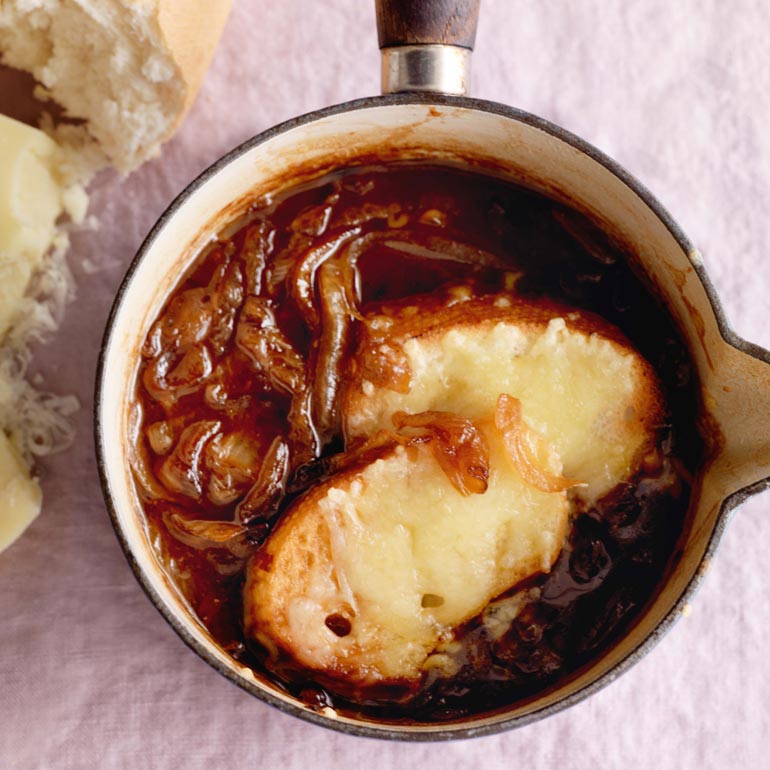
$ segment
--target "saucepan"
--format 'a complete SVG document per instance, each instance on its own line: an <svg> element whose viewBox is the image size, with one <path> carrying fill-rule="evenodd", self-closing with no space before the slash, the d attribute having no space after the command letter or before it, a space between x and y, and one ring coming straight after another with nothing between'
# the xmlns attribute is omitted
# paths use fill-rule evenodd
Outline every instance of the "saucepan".
<svg viewBox="0 0 770 770"><path fill-rule="evenodd" d="M514 108L466 97L478 6L477 0L434 0L428 3L382 0L377 5L383 68L383 95L332 107L284 123L249 140L205 171L167 209L142 245L119 290L109 318L98 367L95 424L98 464L107 507L127 558L149 598L184 641L214 668L254 696L298 717L352 734L407 740L466 738L523 725L577 702L607 684L647 653L683 612L710 563L733 510L745 499L770 485L770 353L738 337L729 326L696 247L648 190L610 158L560 127ZM256 197L332 170L372 160L466 161L493 169L581 210L625 243L685 337L699 384L701 406L699 419L705 457L697 481L697 502L665 580L638 620L610 650L568 681L508 710L469 717L447 724L395 724L311 708L229 656L211 637L161 566L152 547L129 469L128 410L135 384L139 351L149 328L175 284L206 243L239 217Z"/></svg>

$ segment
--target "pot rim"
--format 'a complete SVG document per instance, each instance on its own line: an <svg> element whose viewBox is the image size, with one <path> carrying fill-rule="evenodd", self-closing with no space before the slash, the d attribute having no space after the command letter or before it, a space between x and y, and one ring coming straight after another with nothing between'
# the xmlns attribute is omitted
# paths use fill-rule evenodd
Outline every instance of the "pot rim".
<svg viewBox="0 0 770 770"><path fill-rule="evenodd" d="M770 365L770 351L740 337L730 327L715 289L700 260L691 258L698 251L671 215L646 187L614 160L578 136L549 121L522 110L493 101L431 93L402 93L362 98L310 112L283 122L250 138L217 160L186 186L161 215L141 245L122 280L109 314L100 348L96 375L94 409L94 435L98 473L107 510L124 554L137 580L152 603L185 644L219 673L252 695L284 712L314 724L356 736L407 741L435 741L485 736L524 726L561 711L589 697L613 681L645 656L670 629L699 588L706 571L704 567L713 557L730 520L732 511L750 496L770 487L770 476L739 490L723 500L702 558L684 590L670 610L641 642L604 674L555 702L522 715L506 717L474 726L459 722L438 726L405 726L345 721L306 709L277 697L256 682L250 682L215 658L197 641L155 591L136 560L124 534L112 498L104 453L105 436L101 418L104 374L116 316L137 270L165 225L196 191L223 168L253 148L297 127L347 112L387 106L412 105L455 107L495 114L538 129L571 146L603 166L636 194L663 224L687 256L706 293L722 339L733 347Z"/></svg>

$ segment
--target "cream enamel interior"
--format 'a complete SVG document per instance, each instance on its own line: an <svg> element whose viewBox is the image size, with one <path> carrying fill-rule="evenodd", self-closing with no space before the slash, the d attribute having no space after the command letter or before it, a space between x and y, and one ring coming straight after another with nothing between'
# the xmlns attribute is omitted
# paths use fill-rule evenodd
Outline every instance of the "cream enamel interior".
<svg viewBox="0 0 770 770"><path fill-rule="evenodd" d="M132 275L114 319L104 357L99 415L104 469L119 526L149 586L195 641L240 678L253 686L255 677L220 651L159 568L144 529L141 510L128 470L126 445L127 409L134 388L137 352L155 315L189 263L215 233L238 216L253 198L297 180L377 156L459 160L466 158L502 170L532 186L569 200L593 216L634 250L688 336L702 383L711 422L724 437L703 480L697 516L685 543L685 554L660 595L631 633L589 670L557 690L512 712L467 721L461 726L482 726L545 707L600 677L637 647L676 603L701 562L724 497L770 475L770 367L724 342L704 288L692 266L700 254L684 252L666 226L637 194L597 160L539 128L507 116L460 107L417 104L387 104L330 115L277 134L239 155L197 187L159 230ZM448 725L402 727L406 731L446 731ZM278 699L291 700L268 683L262 684Z"/></svg>

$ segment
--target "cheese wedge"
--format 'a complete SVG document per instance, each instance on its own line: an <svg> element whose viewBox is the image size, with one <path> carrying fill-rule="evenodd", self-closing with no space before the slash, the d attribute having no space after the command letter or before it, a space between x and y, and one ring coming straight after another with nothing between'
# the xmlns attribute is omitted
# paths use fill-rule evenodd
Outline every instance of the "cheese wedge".
<svg viewBox="0 0 770 770"><path fill-rule="evenodd" d="M41 509L42 495L38 482L30 476L26 466L3 431L0 429L0 552L12 544L38 515Z"/></svg>
<svg viewBox="0 0 770 770"><path fill-rule="evenodd" d="M391 416L398 411L417 413L429 410L447 410L471 419L491 413L501 392L520 400L525 421L552 443L563 463L565 476L585 483L574 492L587 501L595 500L631 476L654 441L663 413L663 399L656 373L619 330L595 315L544 301L527 301L506 293L473 298L436 307L429 300L384 306L368 317L352 365L352 375L340 405L347 439L369 435L390 425Z"/></svg>
<svg viewBox="0 0 770 770"><path fill-rule="evenodd" d="M0 114L0 237L0 340L9 327L20 301L28 287L31 277L56 238L56 221L65 209L76 221L84 217L87 198L79 186L65 187L61 185L58 176L57 145L43 132Z"/></svg>
<svg viewBox="0 0 770 770"><path fill-rule="evenodd" d="M365 466L341 472L298 498L250 565L244 595L246 633L272 651L288 654L302 666L347 685L366 686L381 683L418 681L431 653L452 636L452 629L481 612L490 600L530 575L549 571L560 552L567 529L568 511L566 492L542 492L523 480L490 422L482 425L489 449L489 483L484 493L463 496L451 483L426 444L389 447ZM560 463L550 448L543 447L540 462L551 472L560 473Z"/></svg>
<svg viewBox="0 0 770 770"><path fill-rule="evenodd" d="M61 185L59 171L59 151L56 144L40 130L0 115L0 550L11 544L40 512L41 490L6 435L6 431L19 438L19 448L26 449L27 435L35 435L37 451L46 448L42 437L58 431L64 415L70 412L72 399L38 395L24 379L24 368L17 363L28 356L26 346L39 328L50 328L51 310L25 298L33 276L50 250L60 256L67 243L67 235L57 230L57 221L64 212L74 221L83 220L88 198L80 185ZM55 287L45 301L55 304L66 289L63 282L52 282ZM56 262L51 262L45 269L56 269Z"/></svg>

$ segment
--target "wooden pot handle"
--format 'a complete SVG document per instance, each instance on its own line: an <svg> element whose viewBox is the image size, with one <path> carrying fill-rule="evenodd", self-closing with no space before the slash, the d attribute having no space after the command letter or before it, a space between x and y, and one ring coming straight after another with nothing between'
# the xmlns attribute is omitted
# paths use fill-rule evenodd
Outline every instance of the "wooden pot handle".
<svg viewBox="0 0 770 770"><path fill-rule="evenodd" d="M376 7L379 47L384 48L415 45L436 44L452 45L472 50L474 45L478 18L480 0L376 0Z"/></svg>

